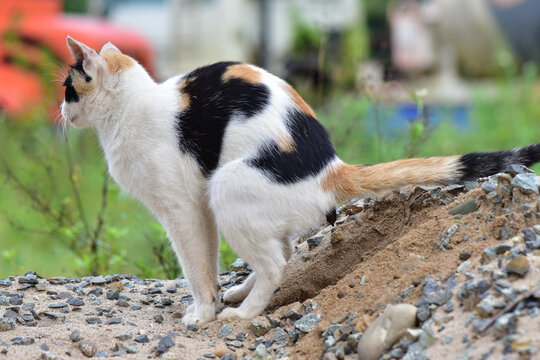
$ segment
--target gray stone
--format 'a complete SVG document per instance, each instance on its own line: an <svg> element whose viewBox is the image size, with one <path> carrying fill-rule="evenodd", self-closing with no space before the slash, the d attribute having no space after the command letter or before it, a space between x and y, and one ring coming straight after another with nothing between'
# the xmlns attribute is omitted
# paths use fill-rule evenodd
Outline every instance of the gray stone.
<svg viewBox="0 0 540 360"><path fill-rule="evenodd" d="M195 324L191 324L187 326L187 330L190 331L197 332L199 330L199 326Z"/></svg>
<svg viewBox="0 0 540 360"><path fill-rule="evenodd" d="M232 334L232 332L235 330L227 324L224 324L221 328L218 334L219 339L220 338L224 338L227 337Z"/></svg>
<svg viewBox="0 0 540 360"><path fill-rule="evenodd" d="M253 328L254 332L257 337L265 335L272 327L271 324L252 321L251 324Z"/></svg>
<svg viewBox="0 0 540 360"><path fill-rule="evenodd" d="M399 304L387 307L383 314L376 319L368 328L360 340L358 346L358 350L359 360L377 360L382 354L393 346L405 333L408 328L413 327L416 321L416 307L409 304Z"/></svg>
<svg viewBox="0 0 540 360"><path fill-rule="evenodd" d="M514 176L518 174L533 173L533 171L525 166L521 164L511 164L506 167L503 172L508 173Z"/></svg>
<svg viewBox="0 0 540 360"><path fill-rule="evenodd" d="M304 316L295 322L295 328L305 333L308 333L314 329L316 325L320 322L321 318L321 314L311 313Z"/></svg>
<svg viewBox="0 0 540 360"><path fill-rule="evenodd" d="M323 240L323 236L314 236L307 239L307 242L309 250L313 250L315 247L319 246L322 240Z"/></svg>
<svg viewBox="0 0 540 360"><path fill-rule="evenodd" d="M126 352L130 354L136 354L137 352L137 344L135 343L130 343L126 348Z"/></svg>
<svg viewBox="0 0 540 360"><path fill-rule="evenodd" d="M247 264L243 259L239 258L238 257L230 266L230 271L242 271L247 269Z"/></svg>
<svg viewBox="0 0 540 360"><path fill-rule="evenodd" d="M342 326L339 324L332 324L323 332L322 336L324 337L328 337L334 335L335 331L336 331Z"/></svg>
<svg viewBox="0 0 540 360"><path fill-rule="evenodd" d="M122 323L122 319L119 317L115 317L108 319L106 322L107 325L120 324Z"/></svg>
<svg viewBox="0 0 540 360"><path fill-rule="evenodd" d="M102 323L101 319L97 318L98 317L93 317L91 318L86 318L85 321L89 324L93 325L94 324L102 324Z"/></svg>
<svg viewBox="0 0 540 360"><path fill-rule="evenodd" d="M500 255L505 253L511 249L512 247L512 245L507 243L500 243L495 247L495 251L497 255Z"/></svg>
<svg viewBox="0 0 540 360"><path fill-rule="evenodd" d="M0 306L4 306L9 304L10 297L9 299L9 297L4 295L0 295Z"/></svg>
<svg viewBox="0 0 540 360"><path fill-rule="evenodd" d="M490 181L483 182L480 187L484 192L488 193L496 190L497 187L497 183L493 181L490 180Z"/></svg>
<svg viewBox="0 0 540 360"><path fill-rule="evenodd" d="M186 288L190 285L189 284L186 279L176 279L175 282L175 286L178 288Z"/></svg>
<svg viewBox="0 0 540 360"><path fill-rule="evenodd" d="M107 281L104 277L100 275L101 276L96 276L91 278L90 281L93 284L100 285L98 284L103 284L107 283Z"/></svg>
<svg viewBox="0 0 540 360"><path fill-rule="evenodd" d="M489 262L491 260L495 259L497 256L496 252L494 247L490 246L484 249L482 253L482 262L485 263Z"/></svg>
<svg viewBox="0 0 540 360"><path fill-rule="evenodd" d="M67 303L70 305L77 307L83 306L84 305L84 301L80 299L73 297L72 297L68 299Z"/></svg>
<svg viewBox="0 0 540 360"><path fill-rule="evenodd" d="M478 210L478 207L476 203L476 198L475 198L468 200L461 204L451 209L447 212L451 215L466 215L474 212Z"/></svg>
<svg viewBox="0 0 540 360"><path fill-rule="evenodd" d="M267 360L268 355L267 353L266 346L262 343L258 345L257 346L254 352L254 360Z"/></svg>
<svg viewBox="0 0 540 360"><path fill-rule="evenodd" d="M13 319L5 318L0 318L0 332L12 330L15 328L15 322Z"/></svg>
<svg viewBox="0 0 540 360"><path fill-rule="evenodd" d="M149 337L145 334L144 335L140 335L136 337L135 337L134 341L140 343L148 343L151 341L147 338Z"/></svg>
<svg viewBox="0 0 540 360"><path fill-rule="evenodd" d="M480 279L474 286L474 291L480 294L484 293L486 291L491 287L490 283L485 279Z"/></svg>
<svg viewBox="0 0 540 360"><path fill-rule="evenodd" d="M392 358L400 359L401 358L404 356L403 350L399 347L394 349L389 353Z"/></svg>
<svg viewBox="0 0 540 360"><path fill-rule="evenodd" d="M166 336L161 338L159 342L158 343L157 350L156 350L158 354L161 354L166 352L169 351L170 348L175 345L175 343L169 335Z"/></svg>
<svg viewBox="0 0 540 360"><path fill-rule="evenodd" d="M536 249L540 248L540 236L536 234L535 230L525 228L522 231L524 235L524 242L526 246L530 249Z"/></svg>
<svg viewBox="0 0 540 360"><path fill-rule="evenodd" d="M238 348L239 348L243 347L243 343L241 341L235 340L227 340L226 338L225 343L226 345L231 346Z"/></svg>
<svg viewBox="0 0 540 360"><path fill-rule="evenodd" d="M6 279L0 279L0 286L9 287L13 284L12 283L10 280Z"/></svg>
<svg viewBox="0 0 540 360"><path fill-rule="evenodd" d="M279 327L274 329L274 336L273 338L274 342L283 342L287 340L288 336L287 332L282 329L282 328Z"/></svg>
<svg viewBox="0 0 540 360"><path fill-rule="evenodd" d="M82 353L86 356L89 357L93 357L97 352L97 347L95 343L92 340L88 339L83 339L79 344L79 348Z"/></svg>
<svg viewBox="0 0 540 360"><path fill-rule="evenodd" d="M332 347L336 344L336 341L334 337L332 336L328 336L324 342L323 344L323 348L325 351Z"/></svg>
<svg viewBox="0 0 540 360"><path fill-rule="evenodd" d="M527 191L528 190L535 192L537 194L539 194L537 176L533 173L524 173L522 174L518 174L512 179L511 184L516 187L520 188Z"/></svg>
<svg viewBox="0 0 540 360"><path fill-rule="evenodd" d="M74 329L71 333L69 337L72 342L77 342L81 340L81 335L79 330L78 329Z"/></svg>
<svg viewBox="0 0 540 360"><path fill-rule="evenodd" d="M20 345L25 346L30 345L35 343L35 342L34 338L28 337L23 338L21 337L16 337L11 340L13 345Z"/></svg>
<svg viewBox="0 0 540 360"><path fill-rule="evenodd" d="M41 353L41 359L46 360L55 360L57 359L57 355L53 352L49 351L44 351L46 352Z"/></svg>
<svg viewBox="0 0 540 360"><path fill-rule="evenodd" d="M462 272L468 270L471 265L471 262L468 260L466 260L459 265L457 269L457 272Z"/></svg>
<svg viewBox="0 0 540 360"><path fill-rule="evenodd" d="M120 340L128 340L134 337L132 332L123 332L119 334L114 338L116 338Z"/></svg>
<svg viewBox="0 0 540 360"><path fill-rule="evenodd" d="M18 282L21 284L30 284L34 285L38 283L38 282L37 278L33 275L29 275L27 276L23 276L18 278Z"/></svg>

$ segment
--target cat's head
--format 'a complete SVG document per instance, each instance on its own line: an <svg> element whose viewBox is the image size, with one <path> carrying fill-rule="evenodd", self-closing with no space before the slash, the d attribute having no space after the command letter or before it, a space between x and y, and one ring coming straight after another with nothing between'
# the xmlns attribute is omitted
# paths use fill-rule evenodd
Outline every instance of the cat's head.
<svg viewBox="0 0 540 360"><path fill-rule="evenodd" d="M61 106L61 113L65 121L77 127L96 127L103 117L103 113L107 111L114 96L114 90L118 85L123 73L138 65L135 60L124 54L120 50L110 43L105 44L99 52L68 36L67 44L76 61L74 65L70 65L70 69L63 84L65 88L65 98Z"/></svg>

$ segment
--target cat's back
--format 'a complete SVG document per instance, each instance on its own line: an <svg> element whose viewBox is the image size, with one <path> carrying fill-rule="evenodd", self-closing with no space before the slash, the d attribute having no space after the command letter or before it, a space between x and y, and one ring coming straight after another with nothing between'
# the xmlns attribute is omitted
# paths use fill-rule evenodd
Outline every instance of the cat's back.
<svg viewBox="0 0 540 360"><path fill-rule="evenodd" d="M283 80L256 66L235 62L221 62L201 67L185 74L178 78L179 109L176 126L178 139L181 150L194 156L202 169L203 174L208 175L223 164L240 157L251 158L270 156L274 158L283 156L301 161L302 154L312 157L320 155L324 159L334 156L334 151L326 131L316 119L315 113L290 85Z"/></svg>

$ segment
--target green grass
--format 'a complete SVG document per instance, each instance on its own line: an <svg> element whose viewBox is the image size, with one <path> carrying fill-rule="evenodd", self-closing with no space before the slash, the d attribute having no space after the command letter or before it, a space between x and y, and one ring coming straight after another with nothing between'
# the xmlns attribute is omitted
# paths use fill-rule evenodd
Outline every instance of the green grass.
<svg viewBox="0 0 540 360"><path fill-rule="evenodd" d="M59 130L49 125L45 117L37 116L22 124L14 120L0 119L1 156L29 192L21 192L0 162L0 278L32 269L45 276L75 276L88 274L94 258L89 255L91 244L87 243L80 209L73 191L74 184L78 189L89 229L96 229L102 205L103 180L106 166L95 135L92 131L70 130L67 137L63 137ZM372 109L381 109L382 105L353 93L336 95L317 111L321 120L330 131L340 157L350 163L375 163L403 158L412 148L417 156L445 155L502 149L526 145L540 141L540 106L534 90L534 81L525 79L500 80L497 85L496 98L491 99L482 93L475 94L471 100L470 129L460 130L447 118L428 131L418 121L403 129L386 136L382 130L388 120L383 110L378 112L379 131L368 124L366 120L369 112L378 113ZM99 236L97 261L100 271L134 273L141 276L164 277L176 276L174 266L176 262L160 226L144 207L128 196L110 180L106 208L101 217L106 221ZM64 211L71 222L60 228L29 197L32 193L39 195L40 201L53 209ZM236 256L223 240L221 268L227 267ZM73 164L72 181L67 160L67 149L71 155ZM540 173L540 166L536 165L533 169Z"/></svg>

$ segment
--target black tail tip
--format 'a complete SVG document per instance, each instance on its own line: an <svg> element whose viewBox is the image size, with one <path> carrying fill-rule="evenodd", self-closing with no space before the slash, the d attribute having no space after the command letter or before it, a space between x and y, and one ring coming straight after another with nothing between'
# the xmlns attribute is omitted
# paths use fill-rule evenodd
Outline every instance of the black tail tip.
<svg viewBox="0 0 540 360"><path fill-rule="evenodd" d="M461 180L473 180L480 177L489 176L506 170L510 165L515 164L523 165L529 167L540 161L540 142L526 147L502 151L478 153L472 153L466 154L460 157Z"/></svg>

